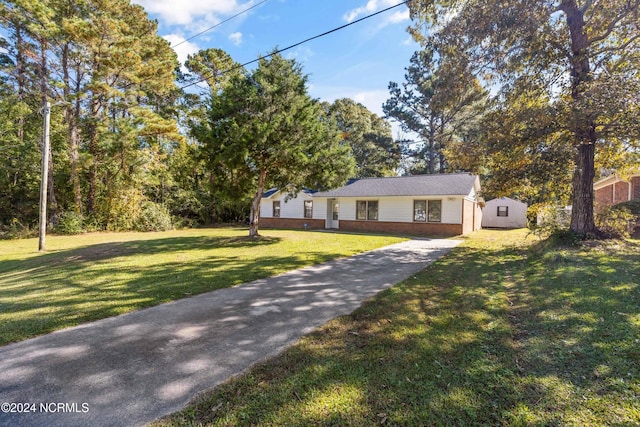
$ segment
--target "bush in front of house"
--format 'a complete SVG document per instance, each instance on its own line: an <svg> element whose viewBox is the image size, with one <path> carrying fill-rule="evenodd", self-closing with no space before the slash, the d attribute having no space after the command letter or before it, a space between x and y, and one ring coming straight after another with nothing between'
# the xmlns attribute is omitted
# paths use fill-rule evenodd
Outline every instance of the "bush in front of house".
<svg viewBox="0 0 640 427"><path fill-rule="evenodd" d="M633 232L640 216L640 202L636 201L632 201L615 205L604 209L596 215L595 222L599 230L609 237L618 238L629 238ZM639 213L634 213L634 211Z"/></svg>

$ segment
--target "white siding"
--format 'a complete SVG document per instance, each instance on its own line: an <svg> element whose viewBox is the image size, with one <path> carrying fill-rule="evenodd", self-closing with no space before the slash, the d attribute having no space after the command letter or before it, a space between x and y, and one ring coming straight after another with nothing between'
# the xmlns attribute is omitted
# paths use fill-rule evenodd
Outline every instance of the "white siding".
<svg viewBox="0 0 640 427"><path fill-rule="evenodd" d="M281 214L280 215L281 218L297 218L301 219L304 218L304 200L312 200L311 196L305 193L299 193L296 198L289 199L289 200L285 202L286 194L278 193L269 198L263 198L261 201L261 212L260 216L266 218L273 218L273 201L280 201ZM318 202L313 202L313 217L316 218L316 210L318 207Z"/></svg>
<svg viewBox="0 0 640 427"><path fill-rule="evenodd" d="M378 197L338 198L340 205L339 219L356 221L356 200L373 200L378 201L378 220L385 222L394 222L413 223L413 216L414 200L442 200L442 212L441 223L448 224L462 224L462 196L449 196L445 197L431 196L421 196L409 197L394 196L390 197ZM327 220L327 198L313 198L305 193L301 193L296 197L285 202L286 194L278 193L269 198L263 198L261 204L261 217L272 218L273 208L273 201L280 201L281 211L280 218L295 218L300 219L304 218L304 200L313 200L313 219Z"/></svg>
<svg viewBox="0 0 640 427"><path fill-rule="evenodd" d="M378 207L378 220L386 222L402 222L409 223L413 222L413 204L414 200L442 200L442 214L441 223L454 224L461 224L462 220L462 196L452 197L415 196L417 197L389 197L369 198L365 197L359 198L339 198L340 206L340 220L356 220L356 201L361 200L377 200L379 204Z"/></svg>
<svg viewBox="0 0 640 427"><path fill-rule="evenodd" d="M339 220L356 220L356 200L376 200L374 199L370 199L342 198L338 198L340 205Z"/></svg>
<svg viewBox="0 0 640 427"><path fill-rule="evenodd" d="M524 228L527 224L527 219L526 215L527 211L527 204L508 198L501 198L488 201L483 209L482 216L482 227L495 228ZM505 217L497 215L498 206L504 207L508 207L508 216Z"/></svg>

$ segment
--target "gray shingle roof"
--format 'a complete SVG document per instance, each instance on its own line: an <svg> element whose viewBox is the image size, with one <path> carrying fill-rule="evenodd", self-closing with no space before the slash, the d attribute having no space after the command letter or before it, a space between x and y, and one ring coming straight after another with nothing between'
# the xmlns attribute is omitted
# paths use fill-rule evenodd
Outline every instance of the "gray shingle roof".
<svg viewBox="0 0 640 427"><path fill-rule="evenodd" d="M401 177L375 178L359 179L337 189L315 193L313 197L369 197L392 196L414 196L437 195L446 196L459 195L466 196L472 191L477 176L464 173L459 174L448 174L420 175Z"/></svg>

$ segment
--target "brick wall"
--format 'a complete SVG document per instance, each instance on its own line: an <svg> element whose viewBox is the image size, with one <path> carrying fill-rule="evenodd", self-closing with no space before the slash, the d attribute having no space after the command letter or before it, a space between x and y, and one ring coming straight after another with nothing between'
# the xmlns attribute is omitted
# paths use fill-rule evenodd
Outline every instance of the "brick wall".
<svg viewBox="0 0 640 427"><path fill-rule="evenodd" d="M619 204L617 203L625 202L629 200L629 183L625 182L618 182L614 184L614 204Z"/></svg>
<svg viewBox="0 0 640 427"><path fill-rule="evenodd" d="M367 232L397 234L419 236L453 236L463 234L462 224L416 223L385 222L379 221L358 221L340 220L339 225L340 231Z"/></svg>
<svg viewBox="0 0 640 427"><path fill-rule="evenodd" d="M636 200L640 200L640 177L634 177L631 179L632 187L632 199Z"/></svg>
<svg viewBox="0 0 640 427"><path fill-rule="evenodd" d="M325 220L305 218L307 219L279 218L269 218L261 217L259 221L259 226L266 228L298 229L304 229L304 224L307 224L307 229L316 230L325 228Z"/></svg>
<svg viewBox="0 0 640 427"><path fill-rule="evenodd" d="M606 207L612 205L613 201L613 185L610 185L599 189L595 191L595 211L599 212Z"/></svg>

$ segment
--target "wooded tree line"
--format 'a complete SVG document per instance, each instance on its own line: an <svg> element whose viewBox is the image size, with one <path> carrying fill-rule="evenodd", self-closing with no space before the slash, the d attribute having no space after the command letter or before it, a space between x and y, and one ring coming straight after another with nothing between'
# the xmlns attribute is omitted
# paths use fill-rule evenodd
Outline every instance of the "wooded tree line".
<svg viewBox="0 0 640 427"><path fill-rule="evenodd" d="M347 98L328 105L312 99L307 93L307 79L298 63L276 55L261 61L256 70L244 70L220 49L208 49L191 56L181 71L173 49L157 33L157 26L140 6L130 4L128 0L99 0L1 1L0 10L0 228L32 226L37 220L40 182L40 164L42 133L42 106L47 99L53 104L51 118L51 149L48 183L49 216L52 222L92 229L162 229L170 226L172 216L188 223L246 220L251 202L266 186L287 184L293 194L303 186L319 188L338 184L353 176L379 176L395 172L400 153L388 123ZM180 89L191 83L202 80L207 83Z"/></svg>
<svg viewBox="0 0 640 427"><path fill-rule="evenodd" d="M408 3L413 23L409 31L424 48L411 61L404 85L390 84L391 98L385 105L386 114L402 121L405 129L420 133L418 149L427 153L427 167L432 172L437 164L441 169L474 171L484 176L483 185L487 196L517 195L531 202L550 202L573 205L570 229L582 235L595 233L593 181L601 169L615 169L622 173L640 165L640 2L636 0L517 0L508 2L496 0L413 0Z"/></svg>
<svg viewBox="0 0 640 427"><path fill-rule="evenodd" d="M40 111L45 100L53 102L51 126L52 153L49 159L49 210L52 221L84 220L84 227L115 230L161 228L170 224L171 216L193 223L249 219L254 224L262 190L275 185L294 193L305 186L319 189L338 185L348 178L411 173L475 172L482 176L486 197L513 195L531 201L574 205L571 229L581 233L594 233L592 182L600 168L623 170L640 164L640 53L639 0L525 0L511 1L413 0L409 2L413 22L410 33L422 45L409 62L404 82L390 82L390 97L382 106L387 117L398 121L412 140L395 142L388 123L349 98L323 104L307 95L306 78L299 64L278 55L264 57L254 70L245 70L221 49L208 49L191 56L181 69L172 50L142 8L123 0L1 0L0 13L0 227L36 222L42 130Z"/></svg>

